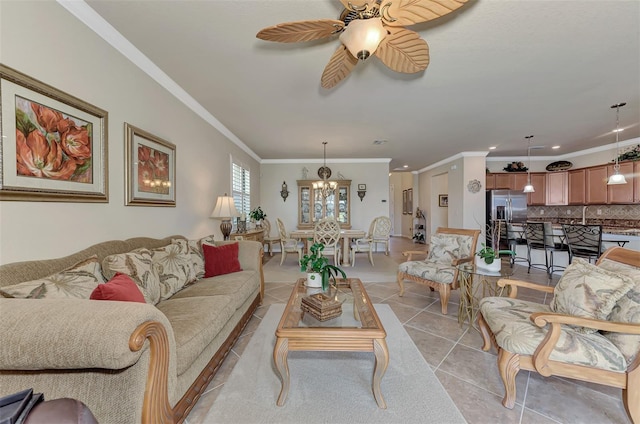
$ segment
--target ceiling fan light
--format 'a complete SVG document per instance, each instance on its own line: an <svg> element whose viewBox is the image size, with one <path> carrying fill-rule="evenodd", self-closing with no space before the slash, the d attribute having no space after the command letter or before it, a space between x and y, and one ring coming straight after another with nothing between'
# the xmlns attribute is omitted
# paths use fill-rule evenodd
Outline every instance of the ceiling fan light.
<svg viewBox="0 0 640 424"><path fill-rule="evenodd" d="M535 190L532 184L528 183L528 184L524 186L523 192L526 193L531 193L535 192Z"/></svg>
<svg viewBox="0 0 640 424"><path fill-rule="evenodd" d="M619 173L617 169L616 169L615 173L610 176L608 180L607 185L609 185L626 184L627 182L624 175Z"/></svg>
<svg viewBox="0 0 640 424"><path fill-rule="evenodd" d="M350 22L340 36L340 40L354 57L360 60L364 60L374 53L380 43L387 34L387 31L384 29L381 18L372 18L368 19L355 19Z"/></svg>

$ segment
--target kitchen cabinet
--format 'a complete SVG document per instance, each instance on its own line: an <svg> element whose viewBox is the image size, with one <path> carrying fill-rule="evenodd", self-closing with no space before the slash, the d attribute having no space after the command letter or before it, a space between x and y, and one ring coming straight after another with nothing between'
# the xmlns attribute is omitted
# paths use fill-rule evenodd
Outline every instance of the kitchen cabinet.
<svg viewBox="0 0 640 424"><path fill-rule="evenodd" d="M607 204L608 199L607 194L607 182L608 174L607 165L602 165L593 167L585 168L585 204Z"/></svg>
<svg viewBox="0 0 640 424"><path fill-rule="evenodd" d="M309 229L313 228L316 222L324 218L333 217L340 223L340 227L344 229L351 229L350 218L350 190L351 180L335 180L337 187L334 193L324 198L319 190L315 190L313 187L314 180L298 180L298 229Z"/></svg>
<svg viewBox="0 0 640 424"><path fill-rule="evenodd" d="M585 169L579 169L575 170L568 171L568 205L584 205L586 202L585 190L586 184L586 173Z"/></svg>
<svg viewBox="0 0 640 424"><path fill-rule="evenodd" d="M609 185L607 187L607 202L610 204L630 204L634 202L634 183L637 178L634 178L634 162L624 162L619 164L620 168L619 172L625 176L627 184ZM614 174L614 165L608 165L607 170L609 176Z"/></svg>
<svg viewBox="0 0 640 424"><path fill-rule="evenodd" d="M532 185L533 185L535 192L531 193L528 193L528 200L527 204L531 206L536 205L546 205L546 173L531 173L530 176Z"/></svg>
<svg viewBox="0 0 640 424"><path fill-rule="evenodd" d="M486 174L485 186L488 191L494 189L499 190L523 190L527 182L527 173L510 173L507 172L503 173Z"/></svg>
<svg viewBox="0 0 640 424"><path fill-rule="evenodd" d="M568 205L568 172L552 172L547 174L546 175L546 205Z"/></svg>

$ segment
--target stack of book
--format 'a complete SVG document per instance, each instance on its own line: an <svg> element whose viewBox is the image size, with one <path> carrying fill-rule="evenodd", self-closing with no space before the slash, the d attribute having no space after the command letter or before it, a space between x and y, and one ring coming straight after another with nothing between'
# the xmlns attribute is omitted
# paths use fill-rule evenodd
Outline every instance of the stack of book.
<svg viewBox="0 0 640 424"><path fill-rule="evenodd" d="M339 301L323 293L319 293L301 298L301 309L305 312L310 314L319 321L325 321L340 316L342 313L342 303Z"/></svg>

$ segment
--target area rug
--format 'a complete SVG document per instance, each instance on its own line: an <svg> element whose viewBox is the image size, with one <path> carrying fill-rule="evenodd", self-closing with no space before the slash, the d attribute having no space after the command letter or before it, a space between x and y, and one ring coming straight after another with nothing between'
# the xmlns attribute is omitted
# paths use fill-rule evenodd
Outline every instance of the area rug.
<svg viewBox="0 0 640 424"><path fill-rule="evenodd" d="M403 423L465 423L465 420L388 305L375 304L375 308L386 330L390 360L388 369L381 382L381 390L387 405L387 409L379 409L370 390L375 359L372 353L358 352L289 352L289 364L291 383L289 393L284 406L278 407L276 403L281 384L273 365L272 353L275 342L275 329L284 309L284 305L276 304L271 306L246 348L204 421L208 423L336 423Z"/></svg>
<svg viewBox="0 0 640 424"><path fill-rule="evenodd" d="M396 276L399 264L396 261L382 253L374 254L374 267L369 262L366 254L362 254L358 255L355 266L343 267L343 269L349 278L358 278L365 283L372 282L392 282L396 280ZM299 265L297 265L297 257L293 254L288 254L286 259L282 266L280 266L280 254L276 254L264 265L263 269L266 283L272 283L293 282L302 277L307 275L300 271Z"/></svg>

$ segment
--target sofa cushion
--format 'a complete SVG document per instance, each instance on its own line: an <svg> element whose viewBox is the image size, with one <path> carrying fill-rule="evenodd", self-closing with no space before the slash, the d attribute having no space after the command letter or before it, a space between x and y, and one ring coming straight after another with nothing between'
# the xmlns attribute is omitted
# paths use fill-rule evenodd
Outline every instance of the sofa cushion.
<svg viewBox="0 0 640 424"><path fill-rule="evenodd" d="M202 244L206 243L210 245L214 244L214 235L210 235L199 239L187 240L187 245L191 261L194 274L193 279L188 282L192 282L202 278L204 278L205 273L204 264L204 256L202 246ZM178 241L180 239L173 239L172 242Z"/></svg>
<svg viewBox="0 0 640 424"><path fill-rule="evenodd" d="M178 240L175 242L163 247L151 250L152 261L160 282L160 299L165 300L169 298L186 284L193 278L192 268L190 256L188 252L187 243L185 240Z"/></svg>
<svg viewBox="0 0 640 424"><path fill-rule="evenodd" d="M0 294L5 297L14 298L24 298L53 299L70 298L89 299L92 292L98 285L105 282L105 280L101 272L99 263L96 255L94 255L62 271L44 278L4 287L0 290Z"/></svg>
<svg viewBox="0 0 640 424"><path fill-rule="evenodd" d="M442 234L436 233L431 236L430 242L429 253L425 261L438 263L451 264L453 260L460 257L460 243L457 235Z"/></svg>
<svg viewBox="0 0 640 424"><path fill-rule="evenodd" d="M100 284L92 291L90 298L92 300L101 300L124 301L146 303L143 294L133 280L128 275L117 273L111 280L104 284Z"/></svg>
<svg viewBox="0 0 640 424"><path fill-rule="evenodd" d="M602 320L607 320L616 302L626 294L636 283L629 277L611 272L591 264L582 258L574 258L573 262L565 270L554 290L554 296L550 306L552 311L564 314ZM579 331L586 333L595 333L596 329L578 327Z"/></svg>
<svg viewBox="0 0 640 424"><path fill-rule="evenodd" d="M175 338L177 350L177 372L178 376L187 370L208 344L212 342L216 336L235 312L232 300L228 295L198 297L174 298L160 302L157 307L167 318L171 324Z"/></svg>
<svg viewBox="0 0 640 424"><path fill-rule="evenodd" d="M151 251L143 248L134 250L130 252L107 256L103 261L102 267L104 275L110 279L114 277L116 273L120 273L128 275L140 288L147 303L156 305L160 299L160 282L159 277L153 263Z"/></svg>
<svg viewBox="0 0 640 424"><path fill-rule="evenodd" d="M454 279L455 268L451 266L450 262L446 263L442 263L426 261L409 261L399 264L399 272L403 272L410 275L420 277L420 278L445 284L451 284Z"/></svg>
<svg viewBox="0 0 640 424"><path fill-rule="evenodd" d="M524 300L500 297L488 297L480 300L479 307L483 317L494 334L498 345L507 351L523 355L532 356L538 346L544 338L548 329L539 327L528 319L533 312L552 312L549 306ZM613 343L599 333L582 334L569 326L563 326L561 334L555 348L550 355L550 360L593 367L618 372L624 372L627 366L625 358Z"/></svg>
<svg viewBox="0 0 640 424"><path fill-rule="evenodd" d="M635 284L615 305L609 317L609 321L640 324L640 268L614 261L605 258L599 263L599 267L615 273L626 275L634 280ZM604 332L605 336L615 344L622 352L629 364L632 362L640 350L640 335L636 335L608 332Z"/></svg>
<svg viewBox="0 0 640 424"><path fill-rule="evenodd" d="M234 308L239 308L251 295L255 291L259 288L259 280L258 271L248 270L203 279L185 288L174 295L172 299L203 296L226 295L233 299Z"/></svg>
<svg viewBox="0 0 640 424"><path fill-rule="evenodd" d="M237 242L235 243L227 244L216 246L211 246L207 244L202 244L205 260L205 278L237 272L242 270L238 258L238 254L239 246Z"/></svg>

